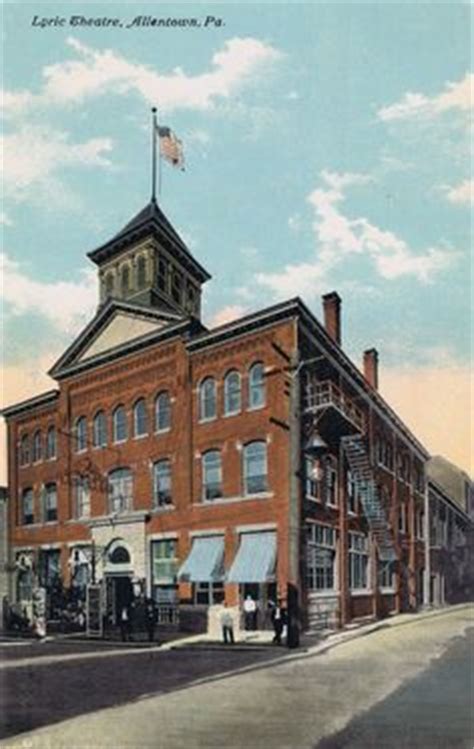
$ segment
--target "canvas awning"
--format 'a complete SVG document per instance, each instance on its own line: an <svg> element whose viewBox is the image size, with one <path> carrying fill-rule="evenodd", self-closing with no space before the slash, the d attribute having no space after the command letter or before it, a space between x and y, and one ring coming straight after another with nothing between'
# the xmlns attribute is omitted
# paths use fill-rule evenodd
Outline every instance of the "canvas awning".
<svg viewBox="0 0 474 749"><path fill-rule="evenodd" d="M207 536L205 537L197 537L193 539L191 550L178 572L178 579L184 582L210 582L222 580L224 572L223 564L224 556L224 536Z"/></svg>
<svg viewBox="0 0 474 749"><path fill-rule="evenodd" d="M276 560L276 532L269 532L242 533L239 549L227 576L227 582L234 583L263 583L274 579Z"/></svg>

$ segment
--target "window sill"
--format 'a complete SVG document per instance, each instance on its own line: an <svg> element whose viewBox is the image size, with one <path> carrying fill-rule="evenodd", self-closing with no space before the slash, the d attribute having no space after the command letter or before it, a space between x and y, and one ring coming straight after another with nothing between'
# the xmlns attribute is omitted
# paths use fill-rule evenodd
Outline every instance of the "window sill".
<svg viewBox="0 0 474 749"><path fill-rule="evenodd" d="M241 409L237 410L239 411L234 411L226 413L223 414L223 418L230 418L234 416L239 415L242 413Z"/></svg>
<svg viewBox="0 0 474 749"><path fill-rule="evenodd" d="M125 439L118 440L114 440L112 444L116 445L123 444L127 442L127 438L123 438Z"/></svg>
<svg viewBox="0 0 474 749"><path fill-rule="evenodd" d="M383 587L381 588L380 589L380 593L383 595L395 595L396 591L394 587Z"/></svg>
<svg viewBox="0 0 474 749"><path fill-rule="evenodd" d="M135 440L139 440L147 438L150 435L147 433L142 433L144 434L134 435L133 438Z"/></svg>
<svg viewBox="0 0 474 749"><path fill-rule="evenodd" d="M339 590L335 589L327 590L308 590L308 594L312 599L316 598L321 599L333 598L339 596Z"/></svg>
<svg viewBox="0 0 474 749"><path fill-rule="evenodd" d="M155 435L162 435L170 432L171 431L171 427L168 427L164 428L155 430Z"/></svg>
<svg viewBox="0 0 474 749"><path fill-rule="evenodd" d="M248 413L249 412L258 411L264 409L266 406L265 402L264 404L256 406L250 407L250 406L246 409Z"/></svg>
<svg viewBox="0 0 474 749"><path fill-rule="evenodd" d="M306 495L305 498L307 501L315 503L319 505L322 505L322 500L317 498L310 495Z"/></svg>
<svg viewBox="0 0 474 749"><path fill-rule="evenodd" d="M325 505L327 508L335 510L338 510L339 508L337 504L329 503L331 502L326 502Z"/></svg>
<svg viewBox="0 0 474 749"><path fill-rule="evenodd" d="M46 458L46 462L50 462L49 463L53 462L57 460L57 456L54 456Z"/></svg>
<svg viewBox="0 0 474 749"><path fill-rule="evenodd" d="M203 418L199 419L198 422L200 424L205 424L213 422L217 420L217 416L212 416L214 417Z"/></svg>
<svg viewBox="0 0 474 749"><path fill-rule="evenodd" d="M79 450L75 450L75 454L78 455L79 455L83 454L87 452L87 447Z"/></svg>
<svg viewBox="0 0 474 749"><path fill-rule="evenodd" d="M217 498L213 500L202 500L193 504L193 506L200 507L207 507L217 505L227 504L245 501L255 501L273 498L273 492L265 492L263 493L233 497L227 497Z"/></svg>
<svg viewBox="0 0 474 749"><path fill-rule="evenodd" d="M166 504L168 505L158 506L153 506L151 510L152 515L153 514L160 514L176 510L176 506L173 504Z"/></svg>
<svg viewBox="0 0 474 749"><path fill-rule="evenodd" d="M370 589L366 588L367 589L351 589L349 594L353 597L365 597L370 596L372 595L372 591Z"/></svg>

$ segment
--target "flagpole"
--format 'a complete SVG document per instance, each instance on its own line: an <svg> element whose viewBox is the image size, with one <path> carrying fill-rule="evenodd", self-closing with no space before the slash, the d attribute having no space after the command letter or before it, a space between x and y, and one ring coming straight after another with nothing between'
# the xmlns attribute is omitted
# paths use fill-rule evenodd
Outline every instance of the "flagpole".
<svg viewBox="0 0 474 749"><path fill-rule="evenodd" d="M156 113L157 111L154 106L151 111L152 111L152 197L151 195L152 202L156 202L156 175L157 163L156 165L157 157L156 141L157 137L157 117Z"/></svg>

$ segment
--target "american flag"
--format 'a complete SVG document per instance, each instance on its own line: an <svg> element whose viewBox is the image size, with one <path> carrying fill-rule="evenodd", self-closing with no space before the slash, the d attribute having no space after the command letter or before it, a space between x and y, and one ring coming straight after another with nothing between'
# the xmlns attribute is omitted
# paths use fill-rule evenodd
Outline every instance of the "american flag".
<svg viewBox="0 0 474 749"><path fill-rule="evenodd" d="M184 156L182 142L178 139L173 131L168 127L157 126L156 130L159 141L160 156L162 156L175 167L184 171Z"/></svg>

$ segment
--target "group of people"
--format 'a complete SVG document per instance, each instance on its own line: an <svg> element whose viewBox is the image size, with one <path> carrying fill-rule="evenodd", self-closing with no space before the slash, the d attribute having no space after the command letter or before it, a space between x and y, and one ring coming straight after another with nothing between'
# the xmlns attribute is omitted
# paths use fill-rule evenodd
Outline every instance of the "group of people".
<svg viewBox="0 0 474 749"><path fill-rule="evenodd" d="M276 603L271 600L268 603L268 609L274 632L273 643L281 645L283 636L288 622L287 611L283 604L282 599L279 598ZM245 631L254 631L257 629L258 607L257 603L251 595L247 595L244 600L243 605L244 625ZM221 615L221 624L224 644L234 644L234 622L232 614L226 604L224 604L224 609Z"/></svg>
<svg viewBox="0 0 474 749"><path fill-rule="evenodd" d="M155 630L158 619L158 614L155 601L151 598L146 598L142 601L137 603L133 602L128 605L123 606L120 613L119 621L121 637L122 641L133 641L133 635L134 623L136 620L140 609L143 616L145 627L148 637L149 642L153 642L155 637Z"/></svg>

